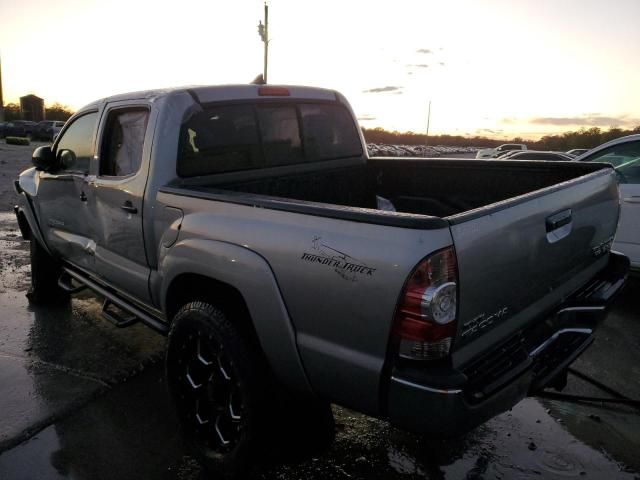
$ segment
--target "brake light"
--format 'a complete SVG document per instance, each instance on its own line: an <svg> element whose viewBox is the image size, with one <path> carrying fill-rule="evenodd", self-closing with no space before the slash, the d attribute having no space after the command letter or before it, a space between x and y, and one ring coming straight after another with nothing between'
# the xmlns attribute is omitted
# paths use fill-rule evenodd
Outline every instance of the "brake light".
<svg viewBox="0 0 640 480"><path fill-rule="evenodd" d="M287 88L279 87L262 87L258 89L258 96L290 96L290 92Z"/></svg>
<svg viewBox="0 0 640 480"><path fill-rule="evenodd" d="M435 360L448 356L456 330L457 304L457 268L454 247L449 247L428 257L418 264L409 277L403 289L396 311L393 333L398 344L399 357L417 360Z"/></svg>

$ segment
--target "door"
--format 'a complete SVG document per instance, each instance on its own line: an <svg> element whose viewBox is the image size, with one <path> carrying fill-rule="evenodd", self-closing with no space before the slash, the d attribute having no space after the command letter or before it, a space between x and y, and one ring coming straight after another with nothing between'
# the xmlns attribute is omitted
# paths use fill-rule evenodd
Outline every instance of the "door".
<svg viewBox="0 0 640 480"><path fill-rule="evenodd" d="M142 165L143 156L148 156L145 146L149 109L145 106L112 106L105 114L106 119L99 133L97 169L89 182L90 188L90 204L96 245L95 266L98 276L110 285L144 302L150 301L148 281L150 271L145 252L142 217L143 198L148 168Z"/></svg>
<svg viewBox="0 0 640 480"><path fill-rule="evenodd" d="M621 178L621 182L619 186L621 204L620 217L617 234L612 248L621 252L629 257L632 267L636 268L640 268L640 220L640 178L640 165L637 165L634 169L628 168L625 177ZM630 175L632 169L635 171L635 175Z"/></svg>
<svg viewBox="0 0 640 480"><path fill-rule="evenodd" d="M75 265L91 272L94 266L95 243L92 238L91 224L86 192L87 188L85 181L90 169L91 161L94 155L96 126L99 112L90 112L74 119L53 147L53 151L61 168L54 172L40 172L36 205L45 240L50 249L57 255Z"/></svg>
<svg viewBox="0 0 640 480"><path fill-rule="evenodd" d="M620 198L620 216L617 231L612 249L616 250L626 255L634 268L640 268L640 215L640 140L634 138L622 139L616 144L598 151L582 160L585 161L606 162L613 165L618 175Z"/></svg>

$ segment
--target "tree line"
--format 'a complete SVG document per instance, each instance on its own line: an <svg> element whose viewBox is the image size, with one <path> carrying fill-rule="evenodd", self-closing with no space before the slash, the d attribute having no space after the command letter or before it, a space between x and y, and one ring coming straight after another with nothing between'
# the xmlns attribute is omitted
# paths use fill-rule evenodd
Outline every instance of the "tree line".
<svg viewBox="0 0 640 480"><path fill-rule="evenodd" d="M497 140L482 136L469 137L458 135L431 135L428 140L428 145L436 145L474 147L495 147L504 143L526 143L529 149L564 151L576 148L592 148L613 139L632 134L640 134L640 126L627 130L615 127L604 130L598 127L582 128L576 131L570 131L555 135L546 135L535 141L524 141L521 137L516 137L510 140ZM411 145L425 145L427 139L425 134L410 132L387 131L380 127L372 129L362 128L366 143L398 144ZM57 102L49 106L45 106L45 118L49 120L66 121L74 112L68 107ZM17 103L8 103L4 108L6 121L23 119L20 107Z"/></svg>
<svg viewBox="0 0 640 480"><path fill-rule="evenodd" d="M555 135L546 135L535 141L526 141L519 137L508 140L497 140L481 136L468 137L457 135L441 135L429 136L428 145L464 146L473 147L495 147L504 143L526 143L529 149L564 151L576 148L592 148L613 139L632 134L640 134L640 126L627 130L616 127L612 127L606 130L595 127L586 129L582 128L576 131L570 131ZM381 128L368 129L362 128L366 143L400 144L409 145L425 145L426 135L412 132L406 132L388 131Z"/></svg>
<svg viewBox="0 0 640 480"><path fill-rule="evenodd" d="M68 107L57 102L49 106L45 106L45 118L48 120L65 121L72 116L74 112ZM4 113L5 121L22 120L22 114L19 103L9 103L4 106Z"/></svg>

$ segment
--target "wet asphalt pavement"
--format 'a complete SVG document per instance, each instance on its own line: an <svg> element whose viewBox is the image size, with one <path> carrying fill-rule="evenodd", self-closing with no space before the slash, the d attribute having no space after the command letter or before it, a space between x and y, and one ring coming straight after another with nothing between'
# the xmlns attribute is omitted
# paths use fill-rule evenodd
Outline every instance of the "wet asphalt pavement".
<svg viewBox="0 0 640 480"><path fill-rule="evenodd" d="M200 468L185 451L175 417L165 395L162 362L165 339L140 325L119 330L100 317L100 300L91 294L76 295L70 304L46 308L30 306L25 296L29 279L28 244L21 240L12 214L0 211L0 480L37 479L200 479ZM253 479L451 479L572 478L640 479L640 415L631 408L618 406L602 407L530 398L456 441L435 441L391 428L388 424L336 406L337 439L327 450L257 467ZM630 397L640 400L640 279L631 280L591 347L574 365L576 369L594 377ZM24 160L33 147L6 147L0 143L0 161ZM572 376L565 392L587 395L604 395L585 382ZM3 184L0 196L3 206L13 199Z"/></svg>

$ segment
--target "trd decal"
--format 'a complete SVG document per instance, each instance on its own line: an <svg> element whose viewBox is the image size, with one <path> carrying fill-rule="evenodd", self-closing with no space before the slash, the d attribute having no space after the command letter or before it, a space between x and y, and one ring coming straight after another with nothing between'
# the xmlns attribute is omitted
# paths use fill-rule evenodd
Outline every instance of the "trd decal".
<svg viewBox="0 0 640 480"><path fill-rule="evenodd" d="M336 273L346 280L353 281L358 281L359 275L372 276L377 269L369 267L362 262L321 242L321 237L316 236L312 242L312 249L313 253L303 253L301 259L311 263L315 263L333 268Z"/></svg>

